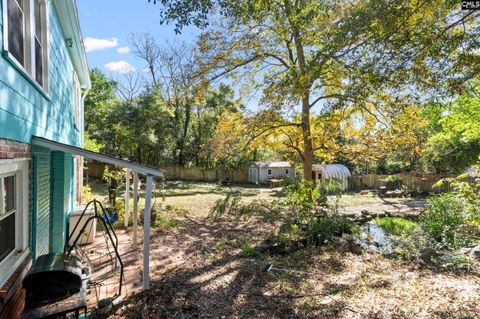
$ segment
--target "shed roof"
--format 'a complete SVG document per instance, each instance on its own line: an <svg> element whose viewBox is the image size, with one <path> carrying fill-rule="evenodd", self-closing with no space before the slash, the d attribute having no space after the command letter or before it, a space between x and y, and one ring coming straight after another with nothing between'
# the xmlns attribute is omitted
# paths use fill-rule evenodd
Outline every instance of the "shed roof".
<svg viewBox="0 0 480 319"><path fill-rule="evenodd" d="M279 161L277 162L254 162L253 165L254 166L269 168L289 168L293 166L288 162L286 161Z"/></svg>
<svg viewBox="0 0 480 319"><path fill-rule="evenodd" d="M351 175L350 171L345 165L341 164L328 164L324 165L314 164L312 167L313 171L321 171L324 178L341 178L350 177Z"/></svg>

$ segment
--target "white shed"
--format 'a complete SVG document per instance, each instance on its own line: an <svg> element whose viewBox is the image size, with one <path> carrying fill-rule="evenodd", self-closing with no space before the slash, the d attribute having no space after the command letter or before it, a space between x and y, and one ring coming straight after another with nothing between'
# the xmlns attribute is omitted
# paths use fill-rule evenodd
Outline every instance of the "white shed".
<svg viewBox="0 0 480 319"><path fill-rule="evenodd" d="M351 180L351 174L349 169L345 165L339 164L330 164L322 165L314 164L312 168L312 179L317 184L332 178L339 180L341 182L341 186L343 190L347 190L350 188Z"/></svg>
<svg viewBox="0 0 480 319"><path fill-rule="evenodd" d="M257 184L262 183L266 183L270 179L276 179L291 178L295 177L295 170L293 166L288 162L254 162L248 169L248 178L249 182Z"/></svg>

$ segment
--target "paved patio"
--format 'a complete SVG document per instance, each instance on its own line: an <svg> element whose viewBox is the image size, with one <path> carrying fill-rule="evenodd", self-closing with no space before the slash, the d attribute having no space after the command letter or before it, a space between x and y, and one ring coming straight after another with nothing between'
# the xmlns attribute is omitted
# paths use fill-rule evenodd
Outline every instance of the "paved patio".
<svg viewBox="0 0 480 319"><path fill-rule="evenodd" d="M104 231L97 231L94 242L80 247L84 254L82 259L90 264L91 270L91 282L88 297L88 309L89 311L97 307L99 301L106 298L113 298L118 291L120 279L120 269L119 264L116 260L113 247ZM142 272L141 267L142 257L139 249L134 249L133 245L133 241L129 233L124 230L115 230L118 239L119 247L119 251L124 267L124 274L122 290L123 298L142 289Z"/></svg>

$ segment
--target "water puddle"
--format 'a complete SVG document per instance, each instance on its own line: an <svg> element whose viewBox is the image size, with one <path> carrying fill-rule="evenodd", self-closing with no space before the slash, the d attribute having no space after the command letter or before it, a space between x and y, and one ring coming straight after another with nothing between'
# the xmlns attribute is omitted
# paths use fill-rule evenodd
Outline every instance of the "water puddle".
<svg viewBox="0 0 480 319"><path fill-rule="evenodd" d="M373 223L367 223L363 225L362 224L361 229L360 244L364 249L378 251L387 254L393 253L393 246L391 241L385 233L383 228Z"/></svg>

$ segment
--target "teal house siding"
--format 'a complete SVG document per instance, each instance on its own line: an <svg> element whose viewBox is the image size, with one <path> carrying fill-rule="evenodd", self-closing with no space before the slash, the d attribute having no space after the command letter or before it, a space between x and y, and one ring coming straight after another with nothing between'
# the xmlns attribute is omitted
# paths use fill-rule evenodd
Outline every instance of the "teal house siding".
<svg viewBox="0 0 480 319"><path fill-rule="evenodd" d="M4 46L4 1L0 1L0 140L9 140L29 144L31 157L29 241L33 258L52 252L63 252L67 234L68 213L74 208L75 176L72 154L62 152L54 152L50 149L31 145L33 135L57 142L74 146L82 147L83 120L80 116L80 127L75 126L74 73L79 77L81 87L88 89L90 85L84 50L77 18L74 0L45 0L47 19L46 39L48 62L46 66L48 79L47 90L41 89L34 81L30 75L9 58Z"/></svg>
<svg viewBox="0 0 480 319"><path fill-rule="evenodd" d="M71 155L63 152L55 151L51 153L51 177L52 185L51 208L52 208L50 230L51 234L55 234L55 236L51 236L50 249L51 252L62 252L66 241L67 227L67 214L64 213L71 210L70 204L71 202L71 174L73 166L73 159Z"/></svg>
<svg viewBox="0 0 480 319"><path fill-rule="evenodd" d="M33 260L44 254L63 252L68 234L68 217L81 193L82 180L75 181L76 176L82 176L81 160L75 167L71 148L61 148L61 146L83 147L83 100L91 85L75 0L23 0L23 6L17 6L17 0L0 0L0 173L15 176L16 207L15 211L14 242L10 239L9 245L15 245L12 254L0 258L0 295L0 318L19 318L26 302L25 294L22 290L22 281ZM24 63L25 67L15 61L15 56ZM2 195L13 190L1 189ZM24 43L22 60L21 38ZM6 229L0 229L3 236ZM13 38L7 40L9 33ZM43 145L40 141L50 142ZM10 18L12 23L7 25Z"/></svg>
<svg viewBox="0 0 480 319"><path fill-rule="evenodd" d="M48 23L48 53L49 57L48 70L48 77L49 89L47 93L43 92L32 83L28 76L19 71L15 64L9 61L5 55L0 55L0 124L0 137L23 142L30 143L32 134L69 145L80 146L80 133L74 122L73 97L73 76L74 68L67 49L66 40L61 29L56 9L52 1L47 1ZM0 36L3 52L3 31ZM3 30L3 21L1 21L2 26L1 30ZM4 15L0 14L1 20Z"/></svg>

